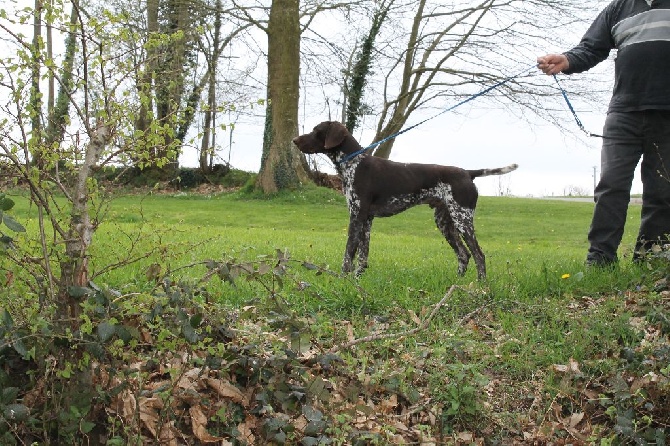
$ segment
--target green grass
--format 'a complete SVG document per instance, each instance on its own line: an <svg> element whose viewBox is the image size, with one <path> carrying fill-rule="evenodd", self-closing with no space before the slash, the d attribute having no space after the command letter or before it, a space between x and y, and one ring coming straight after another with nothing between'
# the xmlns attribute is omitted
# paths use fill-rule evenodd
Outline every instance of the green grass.
<svg viewBox="0 0 670 446"><path fill-rule="evenodd" d="M98 274L107 265L123 261L129 252L136 256L163 246L160 252L135 264L105 273L95 279L115 287L142 281L147 266L156 262L172 270L208 259L221 259L229 256L239 260L250 261L279 249L288 249L294 259L309 261L339 271L346 238L348 215L342 196L325 189L307 189L268 199L239 193L205 196L181 194L124 195L112 200L95 235L92 253L93 274ZM625 286L636 274L625 259L632 249L639 221L639 206L631 206L620 255L624 258L620 271L604 279L585 273L583 263L588 244L586 236L593 207L591 203L504 197L481 197L476 216L476 231L487 260L490 291L496 296L529 299L548 294L558 295L579 290L612 291ZM419 206L392 218L377 218L373 224L369 268L358 283L373 296L379 311L392 304L415 309L422 303L414 297L417 289L434 296L443 293L451 284L467 284L477 280L473 261L465 277L456 276L456 257L435 226L431 210L426 206ZM15 196L14 216L35 231L36 215L22 196ZM239 303L248 296L227 294L222 286L223 297ZM343 286L328 296L329 301L340 300L339 292L353 287ZM200 274L202 270L181 269L179 275ZM341 306L332 302L334 312Z"/></svg>
<svg viewBox="0 0 670 446"><path fill-rule="evenodd" d="M638 346L644 336L631 325L631 318L638 316L635 309L653 307L662 300L652 292L632 307L628 295L652 286L649 273L629 261L639 223L639 205L631 205L620 253L622 260L616 270L584 269L584 260L588 244L586 237L593 207L591 203L506 197L480 197L476 218L476 230L480 244L487 257L488 281L479 283L473 263L464 278L456 275L456 257L433 223L432 211L424 205L394 217L374 220L368 271L358 280L338 275L346 239L348 214L343 197L326 189L307 189L268 198L238 192L207 196L184 194L125 195L113 199L96 234L92 251L92 269L96 282L130 293L155 286L146 276L147 267L156 263L173 279L194 283L208 271L201 263L208 259L254 262L278 250L288 250L294 262L283 287L268 279L245 281L238 278L236 288L217 279L208 283L208 297L236 309L248 304L271 305L270 289L295 313L312 317L313 337L335 345L344 341L340 323L351 320L355 336L364 336L371 331L399 332L415 326L417 318L424 319L452 285L460 286L427 329L416 336L364 344L342 356L350 367L368 375L371 382L387 383L395 378L408 388L420 384L438 401L484 397L469 395L454 396L460 388L457 381L477 382L481 376L504 383L517 394L507 395L493 417L496 423L519 423L522 400L541 386L550 398L534 410L550 412L551 396L560 394L561 377L552 372L552 366L576 360L585 376L595 379L619 368L619 349ZM12 215L33 233L36 228L36 213L18 193ZM131 264L108 271L104 267L149 252L153 254ZM334 273L319 275L300 266L302 261L318 264ZM411 365L398 360L401 352L412 358ZM456 421L467 424L480 422L470 418ZM22 235L17 243L29 243ZM308 284L304 291L297 283Z"/></svg>

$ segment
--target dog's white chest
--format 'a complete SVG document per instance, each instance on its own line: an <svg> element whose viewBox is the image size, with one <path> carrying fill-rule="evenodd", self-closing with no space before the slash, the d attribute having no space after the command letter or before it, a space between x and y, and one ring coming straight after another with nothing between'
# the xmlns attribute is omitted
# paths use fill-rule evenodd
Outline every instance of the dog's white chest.
<svg viewBox="0 0 670 446"><path fill-rule="evenodd" d="M342 168L340 174L343 186L343 192L348 204L349 212L360 210L360 199L354 188L354 181L356 169L361 160L354 159Z"/></svg>

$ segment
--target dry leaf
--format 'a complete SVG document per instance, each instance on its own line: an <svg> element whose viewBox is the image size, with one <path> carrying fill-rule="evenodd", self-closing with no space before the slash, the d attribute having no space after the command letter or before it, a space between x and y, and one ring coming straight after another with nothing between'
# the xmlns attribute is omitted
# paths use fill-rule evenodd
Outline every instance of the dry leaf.
<svg viewBox="0 0 670 446"><path fill-rule="evenodd" d="M218 393L221 397L229 399L236 403L240 404L245 405L245 398L243 393L235 386L229 382L213 378L207 378L206 381L209 386Z"/></svg>
<svg viewBox="0 0 670 446"><path fill-rule="evenodd" d="M422 323L421 319L418 317L414 311L410 309L411 310L408 310L411 320L417 325L420 326Z"/></svg>
<svg viewBox="0 0 670 446"><path fill-rule="evenodd" d="M383 413L388 414L393 412L398 405L398 401L397 396L396 394L392 394L388 399L382 400L380 404L379 403L380 412Z"/></svg>
<svg viewBox="0 0 670 446"><path fill-rule="evenodd" d="M164 423L161 428L159 439L161 446L180 446L177 440L179 432L174 426L174 421L170 421L169 423Z"/></svg>
<svg viewBox="0 0 670 446"><path fill-rule="evenodd" d="M470 443L474 441L474 434L473 434L469 432L462 432L458 434L458 440Z"/></svg>
<svg viewBox="0 0 670 446"><path fill-rule="evenodd" d="M353 325L350 322L346 321L347 329L347 340L349 341L353 341L355 338L353 329Z"/></svg>
<svg viewBox="0 0 670 446"><path fill-rule="evenodd" d="M199 387L197 382L201 380L201 375L202 371L201 368L194 368L185 372L179 379L176 386L184 390L191 390L197 392Z"/></svg>
<svg viewBox="0 0 670 446"><path fill-rule="evenodd" d="M156 397L150 398L141 397L139 401L140 413L140 420L156 439L158 434L159 412L164 406L162 399ZM133 413L129 416L134 416L134 410Z"/></svg>
<svg viewBox="0 0 670 446"><path fill-rule="evenodd" d="M133 393L129 390L124 390L119 396L117 400L117 404L121 404L116 408L116 412L124 419L128 419L133 416L136 412L137 406L135 397Z"/></svg>
<svg viewBox="0 0 670 446"><path fill-rule="evenodd" d="M553 364L552 366L553 370L560 373L564 373L568 371L568 369L569 369L567 365L557 364Z"/></svg>
<svg viewBox="0 0 670 446"><path fill-rule="evenodd" d="M221 441L223 438L214 436L209 433L206 428L208 420L206 416L203 412L200 406L192 406L189 408L189 412L191 419L191 423L193 432L196 437L201 441L205 443L212 443Z"/></svg>
<svg viewBox="0 0 670 446"><path fill-rule="evenodd" d="M572 372L581 374L581 370L579 369L579 365L577 361L576 361L572 358L571 357L569 361L570 371Z"/></svg>
<svg viewBox="0 0 670 446"><path fill-rule="evenodd" d="M236 438L240 441L250 445L255 444L255 437L253 434L253 429L257 428L258 421L257 419L249 415L248 414L244 422L240 423L237 427L239 434Z"/></svg>
<svg viewBox="0 0 670 446"><path fill-rule="evenodd" d="M300 415L293 423L293 425L297 431L304 434L304 431L309 422L308 421L304 415Z"/></svg>
<svg viewBox="0 0 670 446"><path fill-rule="evenodd" d="M570 416L569 421L567 424L571 427L569 428L575 428L583 419L585 414L583 413L575 413Z"/></svg>

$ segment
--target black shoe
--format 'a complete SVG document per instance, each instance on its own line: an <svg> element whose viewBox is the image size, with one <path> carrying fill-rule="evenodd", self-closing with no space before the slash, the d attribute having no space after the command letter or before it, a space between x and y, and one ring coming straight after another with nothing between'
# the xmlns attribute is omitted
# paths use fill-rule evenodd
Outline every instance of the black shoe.
<svg viewBox="0 0 670 446"><path fill-rule="evenodd" d="M615 267L618 263L618 259L614 258L615 259L609 259L600 257L591 259L587 258L585 264L587 268L591 268L610 269Z"/></svg>

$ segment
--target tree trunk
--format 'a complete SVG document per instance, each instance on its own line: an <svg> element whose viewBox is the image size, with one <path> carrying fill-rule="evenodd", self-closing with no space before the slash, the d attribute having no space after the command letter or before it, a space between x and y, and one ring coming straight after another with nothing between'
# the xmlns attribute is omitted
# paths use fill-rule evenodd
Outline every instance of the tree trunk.
<svg viewBox="0 0 670 446"><path fill-rule="evenodd" d="M138 91L139 99L139 106L138 115L135 121L135 130L140 134L145 135L143 140L147 141L147 133L149 129L154 105L153 91L157 51L151 43L153 37L157 34L159 29L158 18L159 0L146 0L147 35L146 40L150 44L146 45L144 57L145 57L144 64L136 80L136 87ZM145 157L140 156L134 156L133 160L135 164L141 164Z"/></svg>
<svg viewBox="0 0 670 446"><path fill-rule="evenodd" d="M33 29L32 54L31 93L30 106L32 109L31 131L32 151L33 163L40 168L44 165L43 156L41 149L42 145L42 134L41 111L43 103L40 92L41 62L40 58L41 52L42 28L42 21L43 5L41 0L35 0L34 5Z"/></svg>
<svg viewBox="0 0 670 446"><path fill-rule="evenodd" d="M305 166L304 157L295 147L292 140L298 133L299 85L300 63L300 30L298 0L273 0L267 29L268 39L268 104L266 110L266 122L263 152L257 186L265 193L272 193L285 189L295 188L309 180Z"/></svg>
<svg viewBox="0 0 670 446"><path fill-rule="evenodd" d="M207 107L203 112L204 116L203 131L201 141L201 146L199 158L199 167L204 172L209 172L212 166L211 166L209 161L214 150L215 129L213 128L215 120L216 107L215 68L210 65L209 71L210 70Z"/></svg>
<svg viewBox="0 0 670 446"><path fill-rule="evenodd" d="M64 54L63 67L60 73L60 84L57 99L54 101L51 97L53 93L51 86L49 94L50 96L49 102L50 104L48 112L48 124L46 132L46 146L51 147L55 144L60 144L63 140L67 121L69 114L70 96L74 84L73 75L75 58L77 50L77 43L75 30L77 23L77 3L73 1L70 20L70 27L65 42L65 50ZM54 76L52 72L50 74L50 82L53 82Z"/></svg>
<svg viewBox="0 0 670 446"><path fill-rule="evenodd" d="M379 8L373 14L372 23L367 35L363 41L360 51L356 57L356 61L351 72L350 87L347 93L345 100L347 104L346 113L346 127L352 133L358 126L360 117L364 114L365 110L363 102L363 97L373 60L374 45L382 25L385 20L390 7L394 3L391 1L387 4L382 3Z"/></svg>
<svg viewBox="0 0 670 446"><path fill-rule="evenodd" d="M176 144L180 145L179 136L181 103L184 97L184 79L186 75L186 69L187 45L189 37L189 27L193 25L189 13L189 2L178 0L169 0L167 5L168 11L168 21L165 32L169 34L171 40L169 45L165 47L161 55L161 64L157 68L157 75L154 81L156 85L156 102L157 118L162 125L167 125L174 130L173 134L168 133L162 135L163 142L160 146L154 147L153 154L156 166L163 165L160 170L169 177L178 167L178 154L173 152Z"/></svg>
<svg viewBox="0 0 670 446"><path fill-rule="evenodd" d="M88 189L88 183L90 176L104 149L111 139L112 133L108 125L100 122L92 135L85 152L83 163L79 170L72 198L72 212L70 218L68 234L65 244L66 255L61 262L61 266L58 302L58 316L63 320L70 321L75 327L81 310L79 293L75 292L76 288L88 286L89 276L89 263L88 250L92 241L95 226L91 221L88 208L90 197Z"/></svg>

